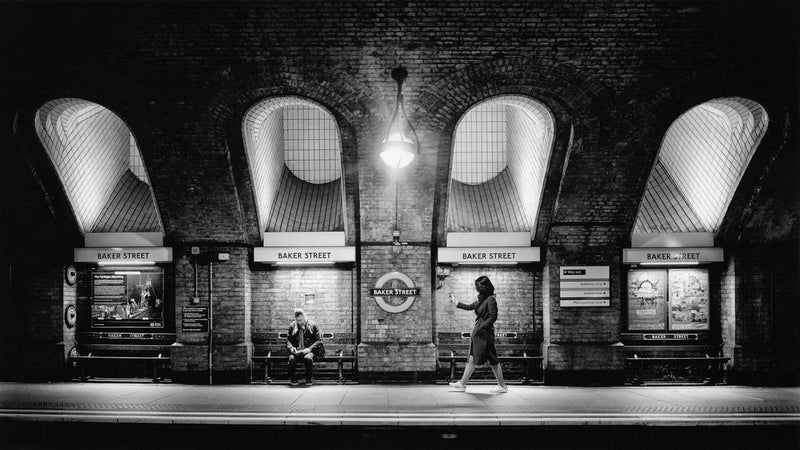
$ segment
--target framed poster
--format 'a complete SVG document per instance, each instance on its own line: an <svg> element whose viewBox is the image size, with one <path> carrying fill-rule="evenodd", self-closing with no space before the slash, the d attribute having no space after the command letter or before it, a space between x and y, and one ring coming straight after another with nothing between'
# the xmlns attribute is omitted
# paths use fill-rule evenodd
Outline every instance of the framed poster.
<svg viewBox="0 0 800 450"><path fill-rule="evenodd" d="M628 329L634 331L666 331L666 310L667 270L644 270L634 269L628 271Z"/></svg>
<svg viewBox="0 0 800 450"><path fill-rule="evenodd" d="M669 274L669 330L709 330L709 273L707 269L670 269Z"/></svg>
<svg viewBox="0 0 800 450"><path fill-rule="evenodd" d="M160 269L136 270L98 270L92 272L91 324L92 328L138 328L157 329L164 328L164 271Z"/></svg>

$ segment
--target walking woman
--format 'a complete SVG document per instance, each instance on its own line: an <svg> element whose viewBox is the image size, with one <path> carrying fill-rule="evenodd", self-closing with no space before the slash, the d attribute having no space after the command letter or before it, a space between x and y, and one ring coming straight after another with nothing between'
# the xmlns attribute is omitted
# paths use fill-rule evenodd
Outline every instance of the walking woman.
<svg viewBox="0 0 800 450"><path fill-rule="evenodd" d="M492 393L507 393L508 389L505 383L495 347L494 324L498 317L496 300L494 296L494 287L488 277L481 276L473 282L478 295L478 301L468 304L458 302L455 307L467 310L474 310L476 317L475 324L471 336L471 341L468 361L461 379L448 385L459 391L466 391L466 384L476 367L488 363L498 382L498 387L491 390ZM453 294L450 292L450 303L456 303Z"/></svg>

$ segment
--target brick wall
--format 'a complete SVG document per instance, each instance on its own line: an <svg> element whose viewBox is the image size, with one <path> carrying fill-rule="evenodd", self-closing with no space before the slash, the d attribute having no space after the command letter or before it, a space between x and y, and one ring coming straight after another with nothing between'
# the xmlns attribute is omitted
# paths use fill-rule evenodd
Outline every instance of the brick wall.
<svg viewBox="0 0 800 450"><path fill-rule="evenodd" d="M307 318L316 322L321 332L340 333L352 333L357 329L358 325L354 309L355 303L353 287L354 270L347 268L306 267L302 268L262 268L252 270L252 338L254 344L262 343L266 337L275 338L277 333L285 332L294 317L292 309L300 307L304 310ZM312 295L313 299L305 297Z"/></svg>
<svg viewBox="0 0 800 450"><path fill-rule="evenodd" d="M215 372L227 372L227 376L240 381L244 380L252 352L251 329L252 292L249 263L251 251L245 247L219 246L200 246L201 256L197 263L197 294L200 299L199 305L209 306L209 265L206 259L222 252L230 254L230 261L214 262L212 269L213 283L212 297L213 301L213 367ZM194 295L194 262L189 246L173 247L173 256L175 260L175 316L177 345L172 348L172 367L178 381L208 368L208 334L199 332L182 332L183 306L191 306L190 300Z"/></svg>
<svg viewBox="0 0 800 450"><path fill-rule="evenodd" d="M616 384L621 382L624 363L620 334L622 323L622 304L620 284L620 244L625 238L625 230L604 227L564 225L552 228L545 265L548 298L543 302L547 311L544 315L546 322L543 349L546 359L546 379L549 383L562 384ZM560 307L560 267L573 265L600 266L609 266L610 284L610 307Z"/></svg>
<svg viewBox="0 0 800 450"><path fill-rule="evenodd" d="M739 249L735 254L736 294L736 329L732 381L765 384L796 384L800 376L800 365L795 357L800 351L800 335L796 319L800 313L800 280L796 277L800 268L796 248L783 246L766 249L758 248Z"/></svg>
<svg viewBox="0 0 800 450"><path fill-rule="evenodd" d="M432 372L435 368L435 348L433 344L432 331L433 312L432 308L431 265L430 247L400 246L362 246L361 251L361 340L358 351L360 372ZM412 305L403 312L391 313L380 308L374 297L368 295L370 289L378 287L376 283L382 276L391 272L400 272L409 277L420 290L420 296L415 298ZM403 302L404 298L390 299L386 298L387 303L396 304Z"/></svg>
<svg viewBox="0 0 800 450"><path fill-rule="evenodd" d="M66 356L75 343L75 328L68 329L64 321L64 311L67 305L76 303L76 286L68 286L64 280L64 266L56 262L30 261L20 261L12 267L11 299L21 305L15 308L18 334L13 341L18 346L17 363L8 365L6 372L13 377L21 376L30 379L44 379L55 380L62 379L66 373Z"/></svg>
<svg viewBox="0 0 800 450"><path fill-rule="evenodd" d="M727 255L725 261L718 270L719 283L717 288L712 290L712 294L711 301L719 304L719 310L720 336L722 340L723 348L722 346L723 355L731 358L730 365L736 365L736 361L734 357L734 352L736 340L736 319L737 313L736 302L737 295L736 284L736 261L731 255Z"/></svg>
<svg viewBox="0 0 800 450"><path fill-rule="evenodd" d="M106 4L3 2L4 42L0 58L0 82L4 87L1 103L3 267L13 266L18 253L33 244L65 260L81 241L72 210L33 130L34 111L48 100L70 96L95 102L117 113L135 136L150 178L169 246L175 248L176 312L189 301L193 283L186 249L194 242L208 249L230 249L234 261L219 266L219 338L226 360L219 365L238 371L247 360L247 345L257 337L257 297L266 273L250 273L244 248L259 244L261 230L242 138L242 121L248 108L265 97L295 95L316 101L331 112L341 131L348 245L360 246L361 259L355 270L363 352L380 371L432 367L428 345L441 316L431 308L430 246L443 245L453 130L468 107L496 95L527 95L541 102L554 114L555 138L533 241L546 247L544 273L532 275L535 330L540 303L544 343L555 348L548 363L555 370L617 370L614 350L592 351L614 344L620 325L619 255L628 238L649 171L667 127L687 109L715 97L737 95L760 102L770 114L771 124L755 158L725 220L724 231L736 247L770 242L797 246L797 159L772 157L797 153L797 73L794 31L798 7L790 2L750 2L612 3L575 0L536 2L407 2L275 3ZM776 371L757 355L773 354L774 336L799 319L790 296L772 295L774 320L767 340L763 326L765 289L794 292L797 276L762 257L736 262L735 320L737 342L742 371ZM401 64L411 73L404 86L406 109L420 137L420 155L399 178L398 219L403 241L410 242L401 259L386 246L395 227L395 185L393 175L380 161L376 150L391 116L396 86L389 73ZM558 305L558 266L567 264L612 266L612 307L562 310ZM381 316L366 291L379 272L391 269L411 273L424 287L407 320ZM202 340L179 332L178 368L202 370ZM390 352L405 339L407 350L392 367ZM29 266L35 273L50 280L45 262ZM10 343L23 326L12 326L2 342ZM410 359L423 354L421 366ZM36 329L48 336L60 331Z"/></svg>
<svg viewBox="0 0 800 450"><path fill-rule="evenodd" d="M540 286L534 286L538 271L520 267L480 267L458 266L451 269L451 275L446 279L444 287L435 291L436 332L471 332L475 321L475 316L473 312L458 309L449 303L448 294L453 291L457 301L464 303L471 303L477 300L477 294L473 287L475 279L482 275L489 277L496 289L495 294L498 306L498 319L495 325L496 332L508 332L533 333L541 330L541 314L535 314L541 311L541 297L533 298L540 290ZM534 302L538 304L535 309Z"/></svg>

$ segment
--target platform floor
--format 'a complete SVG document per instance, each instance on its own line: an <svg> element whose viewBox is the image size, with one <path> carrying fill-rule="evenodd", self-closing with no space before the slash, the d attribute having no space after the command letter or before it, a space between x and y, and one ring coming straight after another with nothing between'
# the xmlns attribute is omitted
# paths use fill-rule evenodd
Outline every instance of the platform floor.
<svg viewBox="0 0 800 450"><path fill-rule="evenodd" d="M287 385L235 385L217 386L91 381L82 383L0 383L0 423L12 429L28 427L100 424L133 427L164 425L175 427L208 426L207 430L256 429L316 430L347 429L351 435L367 432L409 430L437 429L437 438L458 437L456 430L488 430L492 433L529 433L533 430L584 430L598 426L621 431L670 427L724 430L726 436L781 429L783 446L800 442L800 388L769 388L730 386L557 387L511 385L507 394L490 394L491 384L469 385L467 392L454 391L446 385L318 385L307 387L291 387ZM410 437L401 432L400 439ZM40 448L33 445L18 448Z"/></svg>

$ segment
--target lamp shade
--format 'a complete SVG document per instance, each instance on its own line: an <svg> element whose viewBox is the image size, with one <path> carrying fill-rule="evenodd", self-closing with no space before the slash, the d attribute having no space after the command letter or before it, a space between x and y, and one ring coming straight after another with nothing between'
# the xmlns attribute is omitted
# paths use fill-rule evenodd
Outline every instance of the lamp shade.
<svg viewBox="0 0 800 450"><path fill-rule="evenodd" d="M413 127L407 118L405 113L402 92L402 83L407 75L407 71L401 67L392 71L392 77L398 82L398 90L394 113L386 135L381 144L380 155L382 160L388 165L396 169L408 166L414 159L418 151L418 143L416 134Z"/></svg>
<svg viewBox="0 0 800 450"><path fill-rule="evenodd" d="M387 134L387 138L382 141L380 155L384 163L394 168L403 168L410 164L413 160L416 154L416 142L409 136L401 132Z"/></svg>

